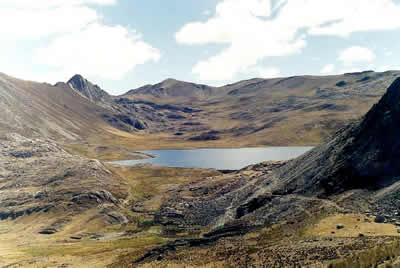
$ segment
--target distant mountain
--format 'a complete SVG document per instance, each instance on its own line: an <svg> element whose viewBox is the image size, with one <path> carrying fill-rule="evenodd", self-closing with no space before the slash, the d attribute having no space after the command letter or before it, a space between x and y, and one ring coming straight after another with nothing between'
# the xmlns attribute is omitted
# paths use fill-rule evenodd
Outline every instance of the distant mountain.
<svg viewBox="0 0 400 268"><path fill-rule="evenodd" d="M214 94L217 88L204 85L181 81L173 79L166 79L160 83L153 85L147 85L130 91L123 95L124 97L131 96L147 96L160 99L161 101L167 99L173 99L177 101L184 99L189 101L202 100Z"/></svg>
<svg viewBox="0 0 400 268"><path fill-rule="evenodd" d="M214 87L170 79L154 85L148 85L119 96L112 96L80 75L76 75L65 83L60 82L54 86L47 84L20 80L3 74L0 75L0 102L3 112L0 116L0 133L10 130L30 136L35 135L71 141L91 137L98 139L104 135L104 129L114 128L119 131L132 132L143 130L152 135L144 136L150 140L158 135L162 138L157 147L173 143L178 147L182 146L199 147L207 146L220 147L264 146L273 145L304 145L319 144L337 130L362 116L384 93L386 88L400 75L399 71L390 71L382 73L368 71L334 76L300 76L270 79L255 78L220 87ZM113 144L117 140L110 138L109 142ZM136 144L127 140L125 144Z"/></svg>
<svg viewBox="0 0 400 268"><path fill-rule="evenodd" d="M213 146L286 145L301 145L318 144L332 134L339 128L360 117L382 96L388 86L400 75L399 71L391 71L380 73L369 71L328 76L298 76L282 78L266 79L256 78L235 83L220 87L212 87L170 79L155 85L148 85L129 92L119 97L141 106L148 104L145 108L160 116L165 125L154 124L152 128L154 132L160 132L178 136L182 140L190 141L211 142ZM169 110L164 108L174 108Z"/></svg>

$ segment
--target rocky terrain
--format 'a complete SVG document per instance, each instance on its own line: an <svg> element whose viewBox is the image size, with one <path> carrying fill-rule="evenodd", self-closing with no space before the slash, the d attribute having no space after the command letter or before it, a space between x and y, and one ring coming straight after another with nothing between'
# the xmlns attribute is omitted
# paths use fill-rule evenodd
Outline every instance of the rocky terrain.
<svg viewBox="0 0 400 268"><path fill-rule="evenodd" d="M194 226L212 226L212 235L205 234L204 237L217 237L234 236L243 231L270 225L288 224L309 225L308 221L312 218L321 216L353 213L366 216L358 216L358 227L362 226L361 221L368 223L373 220L364 217L375 216L375 223L389 222L400 225L398 206L399 199L398 162L398 126L400 122L400 79L397 79L389 88L380 101L360 120L338 130L332 140L319 146L300 157L286 163L278 163L269 168L256 166L223 177L207 179L197 183L184 185L163 204L155 216L155 222L164 226L190 229ZM336 229L341 230L346 225L338 224ZM289 266L295 265L299 259L293 263L282 263ZM330 234L335 234L334 228ZM360 237L366 236L361 232ZM146 256L151 258L151 254Z"/></svg>
<svg viewBox="0 0 400 268"><path fill-rule="evenodd" d="M40 213L55 214L61 213L63 215L55 222L41 231L48 234L60 231L65 223L72 217L91 209L96 209L99 217L103 217L105 221L117 221L121 223L126 223L127 219L117 211L128 195L126 183L110 172L100 161L70 155L55 143L49 140L35 139L28 139L16 134L8 134L1 137L0 158L0 220L16 219L23 216Z"/></svg>
<svg viewBox="0 0 400 268"><path fill-rule="evenodd" d="M183 223L207 225L228 222L240 219L246 219L253 224L261 224L266 221L273 222L278 221L289 216L293 216L299 211L298 206L313 206L317 204L322 204L328 208L335 208L337 204L334 200L341 199L341 205L346 205L345 199L350 197L353 210L373 203L375 207L390 208L386 213L391 213L395 216L397 204L398 178L399 171L398 166L399 157L397 148L399 132L397 127L400 123L400 79L397 79L389 88L381 100L359 121L337 131L334 138L330 141L319 146L302 156L283 165L270 174L262 174L232 178L232 184L223 183L223 187L214 187L213 183L199 188L188 186L189 192L198 193L198 198L189 198L182 197L181 201L174 201L161 209L159 218L164 219L165 214L169 220L168 215L183 215L177 218ZM359 203L352 199L355 195L359 195ZM349 193L356 190L362 191L351 195ZM173 205L177 209L170 209Z"/></svg>

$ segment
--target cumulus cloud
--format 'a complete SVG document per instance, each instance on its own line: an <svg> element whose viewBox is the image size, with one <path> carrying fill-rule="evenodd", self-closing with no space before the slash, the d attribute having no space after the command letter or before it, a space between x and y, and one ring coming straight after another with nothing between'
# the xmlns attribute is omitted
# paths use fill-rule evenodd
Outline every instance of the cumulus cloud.
<svg viewBox="0 0 400 268"><path fill-rule="evenodd" d="M328 74L332 73L335 69L335 65L333 64L328 64L326 65L321 69L320 73L323 74Z"/></svg>
<svg viewBox="0 0 400 268"><path fill-rule="evenodd" d="M352 65L360 63L371 62L376 58L376 56L374 52L367 48L358 46L354 46L345 49L341 52L339 56L339 60L345 65Z"/></svg>
<svg viewBox="0 0 400 268"><path fill-rule="evenodd" d="M178 43L189 45L220 44L226 46L219 53L197 63L192 70L204 80L222 80L231 79L238 73L256 64L264 58L274 56L284 56L300 52L306 45L306 37L312 35L330 35L344 37L356 32L396 29L400 27L398 16L400 12L400 5L391 0L288 0L284 1L262 0L221 0L217 6L215 14L206 21L191 22L183 26L176 34L176 39Z"/></svg>
<svg viewBox="0 0 400 268"><path fill-rule="evenodd" d="M104 78L111 79L120 79L130 70L136 65L144 63L149 60L157 61L160 57L159 52L141 40L140 35L121 26L108 26L95 23L90 25L81 31L76 32L63 35L55 39L46 47L38 49L34 57L36 62L53 66L59 69L63 69L68 72L83 73L87 75L96 76L100 75Z"/></svg>
<svg viewBox="0 0 400 268"><path fill-rule="evenodd" d="M95 76L107 79L120 79L137 65L150 61L157 61L160 57L159 51L146 43L136 31L120 25L106 26L102 21L102 15L98 13L96 6L111 5L116 4L116 0L0 0L0 42L10 44L21 41L30 42L35 45L31 64L43 64L53 69L48 74L49 78L59 74L70 74L81 73L87 76ZM42 72L36 77L41 78L44 76Z"/></svg>

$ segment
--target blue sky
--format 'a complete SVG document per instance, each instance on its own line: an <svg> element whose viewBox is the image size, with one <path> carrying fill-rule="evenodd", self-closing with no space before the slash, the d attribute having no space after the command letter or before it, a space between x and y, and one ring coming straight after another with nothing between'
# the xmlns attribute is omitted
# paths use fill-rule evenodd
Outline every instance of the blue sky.
<svg viewBox="0 0 400 268"><path fill-rule="evenodd" d="M0 71L24 79L53 83L66 80L76 73L80 73L112 94L120 94L130 89L171 78L213 85L222 85L240 80L257 77L265 78L308 74L325 75L372 69L379 71L400 68L399 59L400 0L170 0L68 0L1 0L0 5Z"/></svg>

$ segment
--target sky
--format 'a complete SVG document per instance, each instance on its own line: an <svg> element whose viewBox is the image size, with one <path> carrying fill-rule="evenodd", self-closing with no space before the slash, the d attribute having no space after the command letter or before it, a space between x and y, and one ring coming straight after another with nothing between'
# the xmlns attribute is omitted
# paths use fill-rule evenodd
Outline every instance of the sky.
<svg viewBox="0 0 400 268"><path fill-rule="evenodd" d="M52 83L66 81L75 74L80 74L112 94L117 95L146 84L155 84L169 78L217 86L255 77L264 78L282 77L298 75L329 75L366 70L382 71L400 69L400 56L398 36L400 36L400 0L96 0L0 0L0 72L27 80Z"/></svg>

